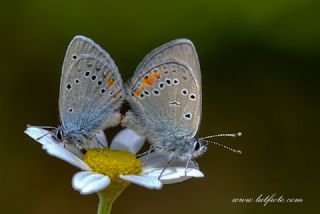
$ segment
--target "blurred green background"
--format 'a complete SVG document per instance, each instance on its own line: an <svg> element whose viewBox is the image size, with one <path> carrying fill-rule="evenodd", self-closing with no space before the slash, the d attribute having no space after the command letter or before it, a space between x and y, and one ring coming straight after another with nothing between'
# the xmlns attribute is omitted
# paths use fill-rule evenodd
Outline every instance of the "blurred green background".
<svg viewBox="0 0 320 214"><path fill-rule="evenodd" d="M197 48L201 64L203 80L203 117L199 136L238 131L243 131L243 137L234 139L219 139L223 144L242 149L243 155L237 155L211 145L208 152L197 160L206 177L172 185L167 185L160 191L148 190L132 184L114 204L113 213L303 213L317 213L320 196L319 173L319 142L317 134L319 130L319 88L320 24L319 1L277 0L260 1L248 0L238 1L234 0L160 1L64 1L17 0L13 1L1 1L0 10L0 61L1 71L0 86L1 104L0 197L0 213L30 213L34 214L53 213L96 213L97 195L82 196L71 188L71 176L79 170L46 154L37 143L23 133L26 124L43 125L59 125L57 101L61 68L67 45L75 34L82 34L90 37L107 50L115 60L125 81L130 78L137 64L152 49L175 38L184 37L191 39ZM231 203L233 197L256 198L261 194L268 195L273 193L288 198L303 198L304 202L299 204L276 203L268 205ZM107 131L110 140L118 128Z"/></svg>

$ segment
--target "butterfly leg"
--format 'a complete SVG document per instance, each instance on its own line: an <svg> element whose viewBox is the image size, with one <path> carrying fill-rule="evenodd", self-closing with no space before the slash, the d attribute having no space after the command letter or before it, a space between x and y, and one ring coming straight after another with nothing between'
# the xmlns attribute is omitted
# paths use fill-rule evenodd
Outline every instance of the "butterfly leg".
<svg viewBox="0 0 320 214"><path fill-rule="evenodd" d="M151 153L154 149L153 145L151 145L149 150L148 151L146 159L147 162L149 158Z"/></svg>
<svg viewBox="0 0 320 214"><path fill-rule="evenodd" d="M199 165L193 157L192 160L199 169Z"/></svg>
<svg viewBox="0 0 320 214"><path fill-rule="evenodd" d="M188 168L189 165L191 160L192 160L192 157L190 157L187 162L186 164L185 171L185 176L187 176L187 172Z"/></svg>
<svg viewBox="0 0 320 214"><path fill-rule="evenodd" d="M105 149L103 148L108 147L108 144L104 131L100 130L98 131L94 134L98 144L101 149Z"/></svg>
<svg viewBox="0 0 320 214"><path fill-rule="evenodd" d="M170 164L175 158L175 156L171 156L173 157L170 157L166 165L162 171L161 172L159 176L158 175L158 179L159 181L162 175L168 167Z"/></svg>
<svg viewBox="0 0 320 214"><path fill-rule="evenodd" d="M36 141L38 141L42 139L44 137L50 134L53 135L55 133L56 129L55 127L55 129L48 132L37 138L36 137ZM31 127L35 127L37 126L33 126Z"/></svg>
<svg viewBox="0 0 320 214"><path fill-rule="evenodd" d="M146 162L148 159L150 154L154 149L152 144L149 149L149 150L146 151L140 154L135 155L138 157L141 157L147 155Z"/></svg>

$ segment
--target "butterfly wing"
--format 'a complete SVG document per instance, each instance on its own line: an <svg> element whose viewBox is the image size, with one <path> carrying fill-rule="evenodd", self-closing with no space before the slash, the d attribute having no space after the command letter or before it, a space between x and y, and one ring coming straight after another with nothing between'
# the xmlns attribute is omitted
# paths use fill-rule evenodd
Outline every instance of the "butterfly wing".
<svg viewBox="0 0 320 214"><path fill-rule="evenodd" d="M133 129L142 135L147 136L151 143L155 143L165 139L175 137L194 136L197 132L201 117L201 78L200 67L196 51L192 42L186 39L178 39L165 44L149 53L138 66L132 79L128 84L127 92L128 94L127 98L133 110L127 113L126 117L123 121L123 125Z"/></svg>
<svg viewBox="0 0 320 214"><path fill-rule="evenodd" d="M69 45L63 64L60 88L59 107L62 124L66 132L77 132L81 131L90 132L96 129L100 129L106 124L111 123L110 120L114 119L112 116L115 110L121 105L123 85L118 69L110 55L90 39L83 36L75 36Z"/></svg>

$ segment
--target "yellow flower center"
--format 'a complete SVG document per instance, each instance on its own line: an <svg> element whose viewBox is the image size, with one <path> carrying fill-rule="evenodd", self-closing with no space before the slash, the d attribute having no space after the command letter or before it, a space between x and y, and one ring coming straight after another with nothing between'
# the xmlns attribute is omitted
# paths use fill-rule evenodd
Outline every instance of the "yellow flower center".
<svg viewBox="0 0 320 214"><path fill-rule="evenodd" d="M107 148L103 149L104 150L98 149L92 149L87 152L84 157L84 161L90 166L92 170L98 173L103 174L109 176L111 180L117 183L119 182L121 183L125 181L119 179L119 175L139 175L142 171L142 165L141 160L137 159L135 155L126 151L111 150Z"/></svg>

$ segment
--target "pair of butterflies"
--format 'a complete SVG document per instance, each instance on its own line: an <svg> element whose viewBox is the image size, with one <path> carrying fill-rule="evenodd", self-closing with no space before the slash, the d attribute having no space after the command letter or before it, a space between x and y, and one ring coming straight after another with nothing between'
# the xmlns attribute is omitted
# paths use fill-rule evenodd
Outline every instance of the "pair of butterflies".
<svg viewBox="0 0 320 214"><path fill-rule="evenodd" d="M185 161L199 156L206 151L206 138L199 139L195 136L198 129L201 117L201 75L198 57L193 43L186 39L178 39L165 44L149 53L138 66L131 80L124 85L117 67L110 55L92 40L83 36L75 36L69 45L63 64L60 89L59 106L61 125L52 132L52 137L61 142L81 146L96 140L95 132L119 124L120 120L122 125L131 129L146 137L156 152L163 153L175 158ZM126 100L130 105L131 109L126 113L125 117L121 117L119 110L121 104Z"/></svg>

